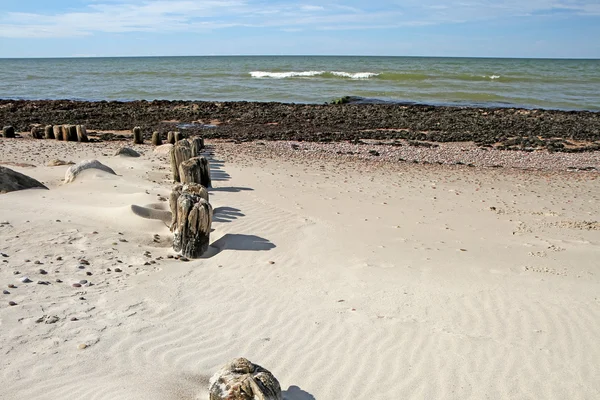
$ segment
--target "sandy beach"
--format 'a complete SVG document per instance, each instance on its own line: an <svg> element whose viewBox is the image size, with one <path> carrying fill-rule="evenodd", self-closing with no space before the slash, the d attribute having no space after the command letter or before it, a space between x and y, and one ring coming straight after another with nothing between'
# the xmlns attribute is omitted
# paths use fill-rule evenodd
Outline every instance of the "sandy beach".
<svg viewBox="0 0 600 400"><path fill-rule="evenodd" d="M208 399L208 379L222 364L235 357L245 357L271 371L278 378L286 400L371 399L600 399L600 291L599 152L561 153L487 150L468 143L442 143L435 148L292 142L209 140L207 150L213 183L209 198L214 210L210 255L186 262L174 258L171 233L164 222L140 218L131 212L131 204L166 207L172 185L167 153L155 151L151 144L131 145L129 141L86 143L0 138L0 164L41 181L49 188L0 193L0 287L8 293L0 294L0 399ZM47 166L53 158L74 162L95 158L117 172L117 176L91 169L69 184L62 183L68 166ZM142 153L139 159L113 155L125 144ZM93 285L71 286L86 280Z"/></svg>

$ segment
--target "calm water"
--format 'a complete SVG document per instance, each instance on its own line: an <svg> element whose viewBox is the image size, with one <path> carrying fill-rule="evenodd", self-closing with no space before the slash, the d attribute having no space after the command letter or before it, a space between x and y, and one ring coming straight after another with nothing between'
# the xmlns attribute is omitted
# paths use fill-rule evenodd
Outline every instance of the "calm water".
<svg viewBox="0 0 600 400"><path fill-rule="evenodd" d="M600 60L483 59L451 58L379 57L347 57L267 56L245 57L234 57L87 58L75 59L0 59L0 98L29 99L134 100L138 99L275 101L303 103L322 103L346 95L378 100L442 104L541 107L542 108L600 110Z"/></svg>

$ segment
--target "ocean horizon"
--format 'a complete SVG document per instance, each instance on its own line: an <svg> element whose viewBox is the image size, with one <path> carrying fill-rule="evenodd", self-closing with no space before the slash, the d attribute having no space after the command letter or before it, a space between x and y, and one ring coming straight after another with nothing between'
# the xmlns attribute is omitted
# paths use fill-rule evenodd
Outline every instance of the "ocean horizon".
<svg viewBox="0 0 600 400"><path fill-rule="evenodd" d="M474 57L348 56L347 56L166 56L37 58L0 58L0 99L49 100L63 99L93 101L176 100L211 101L249 101L320 104L345 96L356 102L391 102L395 103L485 107L511 107L600 111L600 59L500 58Z"/></svg>

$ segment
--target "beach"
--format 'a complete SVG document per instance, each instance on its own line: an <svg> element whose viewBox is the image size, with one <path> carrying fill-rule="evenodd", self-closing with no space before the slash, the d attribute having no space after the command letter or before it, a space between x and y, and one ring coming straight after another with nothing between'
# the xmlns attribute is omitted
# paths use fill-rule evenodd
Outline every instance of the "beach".
<svg viewBox="0 0 600 400"><path fill-rule="evenodd" d="M171 104L182 113L194 111L194 118L177 118L155 111L156 120L128 120L145 127L146 144L133 146L125 126L132 105L72 102L70 110L52 103L30 102L11 111L3 100L2 115L11 115L23 138L0 139L0 164L38 180L48 187L0 194L0 283L4 291L0 308L0 399L208 399L208 378L230 359L243 356L271 371L280 382L284 399L593 399L600 396L600 349L596 343L600 333L600 225L598 218L600 152L580 149L598 143L597 114L539 111L540 141L503 143L515 150L500 150L498 142L478 143L470 136L434 140L417 127L378 125L377 118L368 119L344 140L343 122L343 107L319 125L287 124L281 113L229 118L245 105L235 104L207 119L192 103ZM207 137L205 154L211 166L210 202L214 210L210 252L201 259L182 261L172 249L172 234L164 222L140 218L131 211L131 204L167 209L172 183L168 153L148 144L150 128L165 130L196 122L187 131ZM31 123L89 123L91 143L31 139L24 132L27 112ZM76 162L94 158L115 170L116 176L90 169L72 183L62 183L68 166L47 166L54 159ZM507 127L531 122L531 115L519 110L497 114ZM142 154L138 159L113 155L125 144ZM504 132L507 139L538 137L516 130ZM587 137L569 135L568 126ZM548 149L561 138L564 147ZM93 285L72 286L85 280Z"/></svg>

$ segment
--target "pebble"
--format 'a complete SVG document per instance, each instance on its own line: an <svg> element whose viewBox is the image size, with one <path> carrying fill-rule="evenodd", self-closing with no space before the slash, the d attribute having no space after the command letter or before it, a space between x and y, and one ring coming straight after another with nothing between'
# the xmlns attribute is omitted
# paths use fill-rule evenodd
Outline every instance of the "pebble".
<svg viewBox="0 0 600 400"><path fill-rule="evenodd" d="M53 324L59 321L59 317L55 316L51 316L53 317L48 318L45 323L48 324Z"/></svg>
<svg viewBox="0 0 600 400"><path fill-rule="evenodd" d="M146 266L151 265L150 262L145 262L144 265Z"/></svg>
<svg viewBox="0 0 600 400"><path fill-rule="evenodd" d="M115 270L113 271L117 272L121 272L123 271L119 268L115 268Z"/></svg>
<svg viewBox="0 0 600 400"><path fill-rule="evenodd" d="M80 297L79 300L83 300L82 301L86 300L85 297Z"/></svg>
<svg viewBox="0 0 600 400"><path fill-rule="evenodd" d="M33 282L26 276L23 276L25 277L20 278L20 281L23 283L29 283Z"/></svg>
<svg viewBox="0 0 600 400"><path fill-rule="evenodd" d="M39 265L43 264L41 261L37 260L34 262L34 264Z"/></svg>
<svg viewBox="0 0 600 400"><path fill-rule="evenodd" d="M17 304L17 303L13 301L10 301L8 302L9 306L16 306Z"/></svg>
<svg viewBox="0 0 600 400"><path fill-rule="evenodd" d="M3 294L7 295L11 293L10 292L6 290L3 290Z"/></svg>
<svg viewBox="0 0 600 400"><path fill-rule="evenodd" d="M107 268L106 270L107 272L111 272L112 271L111 268Z"/></svg>
<svg viewBox="0 0 600 400"><path fill-rule="evenodd" d="M79 346L78 344L78 349L81 350L83 350L87 348L89 346L86 344L80 344Z"/></svg>
<svg viewBox="0 0 600 400"><path fill-rule="evenodd" d="M56 279L57 284L58 283L62 283L63 281L60 279Z"/></svg>
<svg viewBox="0 0 600 400"><path fill-rule="evenodd" d="M42 285L49 285L50 283L46 281L38 281L37 284Z"/></svg>
<svg viewBox="0 0 600 400"><path fill-rule="evenodd" d="M62 261L64 259L60 256L59 256L55 259L58 261Z"/></svg>
<svg viewBox="0 0 600 400"><path fill-rule="evenodd" d="M14 271L13 273L14 275L18 275L22 272L18 271Z"/></svg>
<svg viewBox="0 0 600 400"><path fill-rule="evenodd" d="M269 265L270 263L272 265L276 263L273 261L269 261Z"/></svg>
<svg viewBox="0 0 600 400"><path fill-rule="evenodd" d="M8 288L12 288L13 289L17 287L13 284L8 284Z"/></svg>
<svg viewBox="0 0 600 400"><path fill-rule="evenodd" d="M81 284L77 283L73 283L72 286L73 287L77 288L81 287Z"/></svg>
<svg viewBox="0 0 600 400"><path fill-rule="evenodd" d="M81 280L78 282L82 285L84 285L89 282L86 280Z"/></svg>
<svg viewBox="0 0 600 400"><path fill-rule="evenodd" d="M78 268L81 269L85 269L85 266L83 265L79 265Z"/></svg>
<svg viewBox="0 0 600 400"><path fill-rule="evenodd" d="M174 258L174 256L170 254L167 256L167 258L172 259Z"/></svg>
<svg viewBox="0 0 600 400"><path fill-rule="evenodd" d="M39 272L40 274L44 275L48 274L46 273L48 272L43 269L40 269Z"/></svg>
<svg viewBox="0 0 600 400"><path fill-rule="evenodd" d="M86 259L83 259L79 260L79 263L85 265L90 265L89 261L85 260Z"/></svg>
<svg viewBox="0 0 600 400"><path fill-rule="evenodd" d="M88 287L92 286L93 284L90 282L85 283L83 286Z"/></svg>
<svg viewBox="0 0 600 400"><path fill-rule="evenodd" d="M182 257L179 258L180 261L186 262L191 261L187 258L182 256Z"/></svg>
<svg viewBox="0 0 600 400"><path fill-rule="evenodd" d="M87 272L86 273L87 276L92 276L92 272L89 271Z"/></svg>
<svg viewBox="0 0 600 400"><path fill-rule="evenodd" d="M73 317L69 320L74 321L78 321L78 319L79 318Z"/></svg>
<svg viewBox="0 0 600 400"><path fill-rule="evenodd" d="M9 255L5 253L0 253L2 256L3 257L9 257Z"/></svg>

